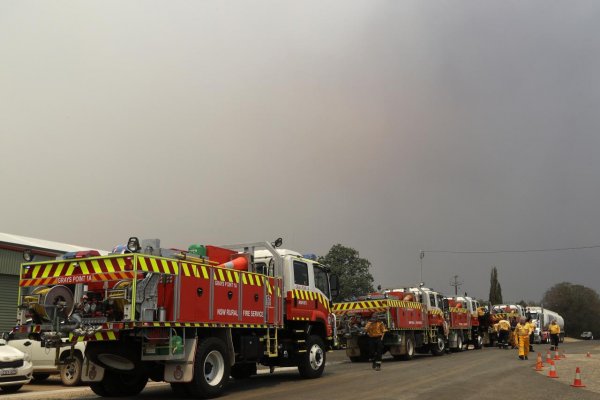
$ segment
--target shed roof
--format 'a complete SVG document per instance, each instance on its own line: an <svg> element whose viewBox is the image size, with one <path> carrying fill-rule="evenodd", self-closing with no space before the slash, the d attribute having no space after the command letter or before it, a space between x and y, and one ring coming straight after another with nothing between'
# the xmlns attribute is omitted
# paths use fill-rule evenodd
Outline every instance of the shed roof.
<svg viewBox="0 0 600 400"><path fill-rule="evenodd" d="M11 234L0 232L0 243L4 243L8 244L21 246L34 249L38 249L51 250L59 252L73 252L89 250L97 250L104 255L109 253L107 251L96 249L57 242Z"/></svg>

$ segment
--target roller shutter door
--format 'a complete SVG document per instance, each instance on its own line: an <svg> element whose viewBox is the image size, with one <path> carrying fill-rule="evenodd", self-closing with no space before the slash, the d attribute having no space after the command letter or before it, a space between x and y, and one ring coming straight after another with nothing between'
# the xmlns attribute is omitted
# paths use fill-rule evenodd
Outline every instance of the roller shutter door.
<svg viewBox="0 0 600 400"><path fill-rule="evenodd" d="M8 331L15 327L16 320L18 288L19 276L0 274L0 332Z"/></svg>

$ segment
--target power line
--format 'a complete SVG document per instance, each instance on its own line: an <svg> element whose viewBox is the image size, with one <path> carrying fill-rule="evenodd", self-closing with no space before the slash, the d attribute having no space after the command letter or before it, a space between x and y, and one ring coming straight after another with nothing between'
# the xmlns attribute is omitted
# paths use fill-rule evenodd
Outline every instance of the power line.
<svg viewBox="0 0 600 400"><path fill-rule="evenodd" d="M521 253L544 252L569 251L574 250L580 250L587 249L600 248L600 245L593 245L589 246L574 247L558 248L536 249L514 250L505 250L483 251L465 251L443 250L426 250L420 251L423 253L436 253L459 254L487 254L510 253Z"/></svg>

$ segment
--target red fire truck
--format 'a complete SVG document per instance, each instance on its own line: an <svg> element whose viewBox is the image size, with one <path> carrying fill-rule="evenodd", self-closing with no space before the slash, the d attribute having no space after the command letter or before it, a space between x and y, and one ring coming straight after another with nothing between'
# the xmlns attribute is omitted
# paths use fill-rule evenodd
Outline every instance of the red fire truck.
<svg viewBox="0 0 600 400"><path fill-rule="evenodd" d="M386 325L388 330L383 339L385 348L394 358L408 360L414 356L415 352L422 353L430 352L437 357L445 353L447 329L442 309L443 295L425 287L388 290L383 293L374 293L360 300L334 304L334 311L338 320L338 333L341 344L346 346L346 355L354 362L367 360L369 356L368 340L364 332L364 327L367 321L373 318L382 320Z"/></svg>
<svg viewBox="0 0 600 400"><path fill-rule="evenodd" d="M451 350L460 351L467 348L471 344L477 349L482 349L484 333L482 330L483 326L480 322L479 310L480 306L478 301L467 296L462 297L451 297L447 299L448 303L448 309L447 318L449 325L448 345Z"/></svg>
<svg viewBox="0 0 600 400"><path fill-rule="evenodd" d="M122 254L66 259L47 262L25 262L21 267L17 334L39 337L48 347L72 346L79 341L87 342L82 378L99 396L133 396L142 391L149 379L170 382L175 393L197 397L214 397L222 392L230 376L241 379L257 373L257 364L268 366L297 366L301 377L316 378L323 374L327 350L333 345L335 318L331 311L331 296L337 289L337 279L331 277L326 267L293 251L278 249L282 240L226 246L191 246L189 251L160 248L159 240L141 241L131 237Z"/></svg>

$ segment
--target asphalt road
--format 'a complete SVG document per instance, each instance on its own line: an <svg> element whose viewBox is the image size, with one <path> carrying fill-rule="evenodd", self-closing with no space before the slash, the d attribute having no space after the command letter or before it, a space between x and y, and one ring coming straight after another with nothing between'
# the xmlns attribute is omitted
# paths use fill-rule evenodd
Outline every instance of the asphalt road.
<svg viewBox="0 0 600 400"><path fill-rule="evenodd" d="M263 373L247 380L231 382L223 398L229 400L279 398L308 400L318 394L319 398L356 398L362 400L406 399L467 400L505 399L515 396L525 399L579 399L583 400L600 399L600 342L565 343L562 347L568 357L555 363L560 379L547 378L548 366L541 373L534 370L537 352L541 350L544 360L548 345L538 345L528 361L520 361L515 350L502 350L490 348L454 353L440 357L420 356L407 362L384 359L382 370L378 372L372 370L369 363L352 363L347 360L343 351L328 352L328 364L323 378L312 380L301 380L296 371L290 368L278 370L273 374ZM0 395L0 400L19 399L97 399L87 387L67 388L60 386L52 377L46 384L29 384L13 395ZM161 383L149 383L138 399L169 399L175 397L168 384ZM587 388L573 388L568 385L573 382L576 365L582 368L582 379ZM591 352L592 358L585 357L587 352Z"/></svg>

